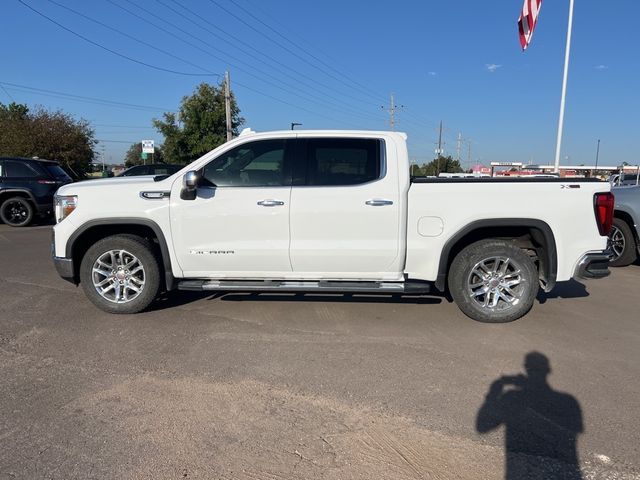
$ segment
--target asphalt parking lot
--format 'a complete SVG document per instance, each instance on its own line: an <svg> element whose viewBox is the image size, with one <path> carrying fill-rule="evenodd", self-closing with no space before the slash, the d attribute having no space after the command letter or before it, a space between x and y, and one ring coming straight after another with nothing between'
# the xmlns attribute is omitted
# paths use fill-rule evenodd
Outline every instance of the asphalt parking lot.
<svg viewBox="0 0 640 480"><path fill-rule="evenodd" d="M78 289L58 278L49 257L50 225L16 229L0 226L0 479L204 478L209 479L359 479L640 478L640 265L619 269L605 280L562 285L548 299L537 301L530 315L506 325L482 325L464 317L452 303L438 297L401 298L183 293L164 297L148 312L133 316L111 316L95 309Z"/></svg>

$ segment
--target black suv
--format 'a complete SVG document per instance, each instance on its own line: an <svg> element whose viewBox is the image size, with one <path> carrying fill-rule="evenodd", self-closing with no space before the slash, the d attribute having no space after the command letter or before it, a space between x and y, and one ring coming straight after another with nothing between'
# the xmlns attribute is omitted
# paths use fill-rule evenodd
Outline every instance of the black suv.
<svg viewBox="0 0 640 480"><path fill-rule="evenodd" d="M50 215L53 210L53 197L57 189L62 185L72 182L72 180L57 162L38 159L14 158L0 157L0 219L7 225L18 227L27 226L33 219L36 214L40 216Z"/></svg>

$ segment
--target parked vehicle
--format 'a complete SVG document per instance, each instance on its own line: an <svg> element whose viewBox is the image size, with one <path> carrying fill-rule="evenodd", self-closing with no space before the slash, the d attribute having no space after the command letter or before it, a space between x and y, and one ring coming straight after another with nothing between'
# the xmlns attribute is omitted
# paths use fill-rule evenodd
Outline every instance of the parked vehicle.
<svg viewBox="0 0 640 480"><path fill-rule="evenodd" d="M634 262L640 254L640 186L631 186L629 187L616 187L611 190L614 192L615 198L614 217L612 229L609 236L611 253L611 266L617 267L626 266Z"/></svg>
<svg viewBox="0 0 640 480"><path fill-rule="evenodd" d="M150 164L148 165L139 165L128 168L116 176L119 177L133 176L154 175L154 176L161 175L172 175L184 167L180 165L162 164Z"/></svg>
<svg viewBox="0 0 640 480"><path fill-rule="evenodd" d="M609 177L609 181L613 187L622 186L635 186L640 185L640 171L632 174L615 174Z"/></svg>
<svg viewBox="0 0 640 480"><path fill-rule="evenodd" d="M136 313L148 307L161 289L220 291L344 292L354 293L417 294L448 290L462 311L471 318L487 322L507 322L521 317L532 307L540 286L547 292L573 277L596 278L608 275L607 236L613 217L613 200L608 183L586 179L512 178L410 178L406 135L397 132L290 131L265 133L246 132L207 154L169 178L153 178L96 180L65 186L58 193L57 224L54 230L54 262L61 277L82 285L87 296L98 307L110 313Z"/></svg>
<svg viewBox="0 0 640 480"><path fill-rule="evenodd" d="M57 162L39 159L0 157L0 218L5 224L16 227L23 227L29 225L36 215L43 217L52 214L54 193L61 186L73 181Z"/></svg>

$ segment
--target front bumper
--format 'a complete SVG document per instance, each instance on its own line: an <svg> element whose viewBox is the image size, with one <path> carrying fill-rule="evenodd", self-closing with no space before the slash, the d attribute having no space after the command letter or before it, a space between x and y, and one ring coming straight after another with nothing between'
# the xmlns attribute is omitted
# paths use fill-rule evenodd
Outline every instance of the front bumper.
<svg viewBox="0 0 640 480"><path fill-rule="evenodd" d="M37 210L38 216L43 217L48 217L53 215L54 208L53 203L49 204L49 203L45 204L37 204Z"/></svg>
<svg viewBox="0 0 640 480"><path fill-rule="evenodd" d="M64 279L70 282L75 284L77 283L75 279L74 268L73 260L68 258L57 257L53 256L53 262L57 272Z"/></svg>
<svg viewBox="0 0 640 480"><path fill-rule="evenodd" d="M588 253L583 256L578 263L574 276L580 278L585 279L602 278L607 277L610 273L609 268L610 254L607 250L602 252Z"/></svg>
<svg viewBox="0 0 640 480"><path fill-rule="evenodd" d="M51 240L52 238L51 253L53 262L57 272L62 278L68 281L77 285L79 283L76 279L75 272L74 263L72 258L59 257L55 256L55 230L52 229L52 233Z"/></svg>

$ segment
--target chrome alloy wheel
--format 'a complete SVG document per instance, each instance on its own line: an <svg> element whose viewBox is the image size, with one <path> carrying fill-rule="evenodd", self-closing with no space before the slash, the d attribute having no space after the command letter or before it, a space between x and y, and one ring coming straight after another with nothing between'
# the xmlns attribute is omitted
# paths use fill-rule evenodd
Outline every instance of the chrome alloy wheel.
<svg viewBox="0 0 640 480"><path fill-rule="evenodd" d="M481 308L489 310L506 310L518 304L525 292L525 282L521 274L522 267L509 257L490 257L480 261L472 268L467 280L467 293Z"/></svg>
<svg viewBox="0 0 640 480"><path fill-rule="evenodd" d="M619 228L614 225L609 235L609 244L612 254L611 260L614 261L618 259L624 252L626 244L625 238L623 232Z"/></svg>
<svg viewBox="0 0 640 480"><path fill-rule="evenodd" d="M143 266L137 257L125 250L110 250L99 256L92 268L92 276L93 284L98 294L106 300L115 303L126 303L132 301L140 295L145 285L145 271Z"/></svg>

